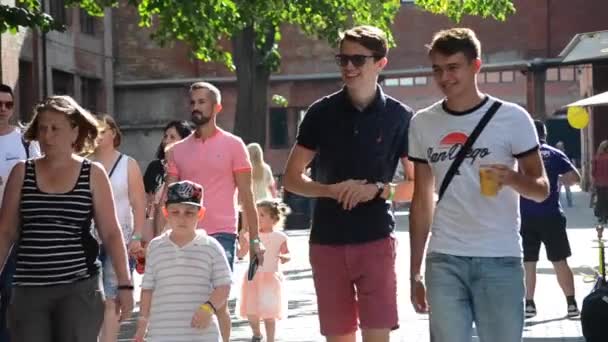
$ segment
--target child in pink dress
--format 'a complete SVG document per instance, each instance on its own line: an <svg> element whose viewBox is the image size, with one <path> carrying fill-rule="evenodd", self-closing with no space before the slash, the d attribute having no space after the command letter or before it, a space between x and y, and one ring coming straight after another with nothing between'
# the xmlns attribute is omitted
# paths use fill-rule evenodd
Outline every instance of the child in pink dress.
<svg viewBox="0 0 608 342"><path fill-rule="evenodd" d="M249 282L245 273L238 305L241 318L247 318L253 331L252 342L262 341L262 335L260 329L260 321L263 320L266 332L266 342L275 342L276 320L286 317L287 309L287 301L283 287L284 280L280 265L290 260L289 251L287 241L287 235L280 231L285 217L290 209L283 203L273 200L264 200L257 203L259 227L259 237L266 250L264 257L264 262L257 270L253 279ZM240 248L238 257L243 257L248 253L247 243L249 239L245 231L239 239Z"/></svg>

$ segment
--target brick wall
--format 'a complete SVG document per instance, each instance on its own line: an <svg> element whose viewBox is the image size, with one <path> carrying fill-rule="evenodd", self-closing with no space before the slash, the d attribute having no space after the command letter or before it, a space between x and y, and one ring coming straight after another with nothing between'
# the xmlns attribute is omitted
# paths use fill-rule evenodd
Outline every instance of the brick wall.
<svg viewBox="0 0 608 342"><path fill-rule="evenodd" d="M515 0L517 13L504 22L466 16L459 25L474 28L482 42L482 53L485 64L509 62L557 56L575 33L605 29L604 15L608 10L608 0L591 0L575 2L564 0ZM122 6L114 11L115 63L116 82L139 80L171 80L234 76L225 67L216 63L203 63L191 60L186 44L176 43L167 48L162 48L148 39L150 31L137 27L135 10ZM424 12L411 4L404 4L392 27L397 46L390 51L387 70L392 71L428 67L425 45L437 30L454 26L447 18ZM187 81L177 86L121 86L116 88L117 108L122 120L134 126L185 116ZM282 28L282 40L280 44L282 63L278 75L305 76L338 72L333 57L335 49L325 42L305 37L297 27L286 25ZM292 108L304 108L320 97L341 88L339 79L272 82L269 95L278 94L285 96ZM410 87L384 87L387 93L407 103L414 108L423 108L441 97L429 77L425 85ZM486 83L481 85L481 89L508 100L522 104L526 104L526 77L516 70L512 82ZM577 99L579 95L578 83L574 80L547 83L547 112L552 113L567 103ZM224 109L218 120L225 129L233 129L236 94L233 81L217 82L224 95ZM281 173L288 149L267 149L266 156L276 173ZM148 159L155 149L145 146L133 146L133 153ZM290 130L288 135L291 142L295 136L295 111L289 113ZM135 128L131 134L140 135Z"/></svg>
<svg viewBox="0 0 608 342"><path fill-rule="evenodd" d="M514 0L518 12L503 22L475 17L466 17L457 25L474 28L483 44L483 54L485 63L493 63L538 57L555 57L565 46L575 33L605 29L604 13L608 12L608 2L603 0L588 0L574 3L566 0ZM227 69L215 63L203 63L192 61L188 55L188 47L181 43L176 43L167 48L162 48L148 39L150 31L137 27L137 15L134 9L123 5L114 11L116 67L116 76L118 80L148 79L211 76L232 76ZM404 4L394 22L393 31L397 45L390 53L388 70L428 66L424 45L430 41L433 33L440 29L452 27L456 25L445 17L424 12L412 4ZM304 74L336 72L333 57L335 51L327 42L306 38L297 27L285 25L282 30L283 39L280 44L282 64L279 74Z"/></svg>

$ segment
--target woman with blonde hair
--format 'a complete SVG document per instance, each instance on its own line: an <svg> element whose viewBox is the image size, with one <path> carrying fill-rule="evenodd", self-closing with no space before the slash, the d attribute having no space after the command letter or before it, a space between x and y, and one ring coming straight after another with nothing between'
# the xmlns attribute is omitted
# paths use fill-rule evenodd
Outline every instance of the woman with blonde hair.
<svg viewBox="0 0 608 342"><path fill-rule="evenodd" d="M257 143L252 143L246 146L249 154L252 165L252 183L255 202L263 200L275 198L277 197L277 192L273 174L271 168L264 160L262 147Z"/></svg>
<svg viewBox="0 0 608 342"><path fill-rule="evenodd" d="M247 149L252 166L252 184L254 199L256 203L262 200L269 200L277 197L278 195L274 178L271 168L264 160L262 147L257 143L251 143L247 145ZM247 231L248 229L248 223L244 216L239 211L238 229L239 235L242 230ZM240 261L243 258L239 258Z"/></svg>
<svg viewBox="0 0 608 342"><path fill-rule="evenodd" d="M96 341L103 319L103 293L99 279L100 264L98 260L99 245L92 234L91 221L95 219L97 231L113 260L118 280L117 310L121 313L121 320L127 319L133 310L133 287L127 265L127 256L114 205L110 183L102 166L78 155L84 152L92 152L98 132L98 121L69 96L51 96L36 106L33 119L24 135L27 141L38 140L45 155L37 159L18 162L9 177L0 216L0 265L3 265L13 244L17 251L17 259L9 322L12 340L23 342L65 341L80 342Z"/></svg>
<svg viewBox="0 0 608 342"><path fill-rule="evenodd" d="M118 219L130 258L129 270L132 275L134 265L133 258L143 257L142 240L143 227L145 223L146 198L141 171L136 161L129 156L118 151L122 138L122 134L117 124L113 118L107 114L100 117L100 128L95 151L91 156L91 160L98 162L104 167L110 180ZM113 342L117 340L120 328L118 316L115 309L118 283L112 263L112 258L106 255L103 247L100 258L102 265L102 275L105 297L105 308L104 321L100 336L100 342Z"/></svg>
<svg viewBox="0 0 608 342"><path fill-rule="evenodd" d="M596 198L594 212L601 224L605 224L608 223L608 140L604 140L599 145L595 156L593 160L592 169L592 185L594 189Z"/></svg>

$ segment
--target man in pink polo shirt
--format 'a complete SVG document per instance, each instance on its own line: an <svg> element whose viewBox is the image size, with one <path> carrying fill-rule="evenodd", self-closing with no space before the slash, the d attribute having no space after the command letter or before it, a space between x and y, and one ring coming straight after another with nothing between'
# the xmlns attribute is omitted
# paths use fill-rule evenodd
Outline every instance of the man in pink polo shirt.
<svg viewBox="0 0 608 342"><path fill-rule="evenodd" d="M184 179L203 185L205 193L207 211L205 216L198 224L198 229L205 229L207 233L217 239L224 248L231 268L233 266L237 235L237 190L240 195L242 208L249 224L250 244L250 253L257 256L259 261L263 263L263 250L258 237L258 227L257 214L252 191L251 172L252 168L245 145L240 138L217 127L216 117L222 108L220 91L212 84L205 82L197 82L190 86L190 106L192 114L192 121L196 127L195 132L171 147L167 152L167 184ZM224 342L229 342L231 325L230 316L227 305L216 310L222 336Z"/></svg>

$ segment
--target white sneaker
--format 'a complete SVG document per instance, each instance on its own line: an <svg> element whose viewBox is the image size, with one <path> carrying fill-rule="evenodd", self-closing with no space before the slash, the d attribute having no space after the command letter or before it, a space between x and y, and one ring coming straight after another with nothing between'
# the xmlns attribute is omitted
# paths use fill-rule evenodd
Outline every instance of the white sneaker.
<svg viewBox="0 0 608 342"><path fill-rule="evenodd" d="M567 306L567 317L571 318L576 317L580 315L580 312L577 306L578 305L572 304Z"/></svg>
<svg viewBox="0 0 608 342"><path fill-rule="evenodd" d="M527 304L525 307L525 317L526 319L531 318L537 315L537 311L535 306L531 304Z"/></svg>

